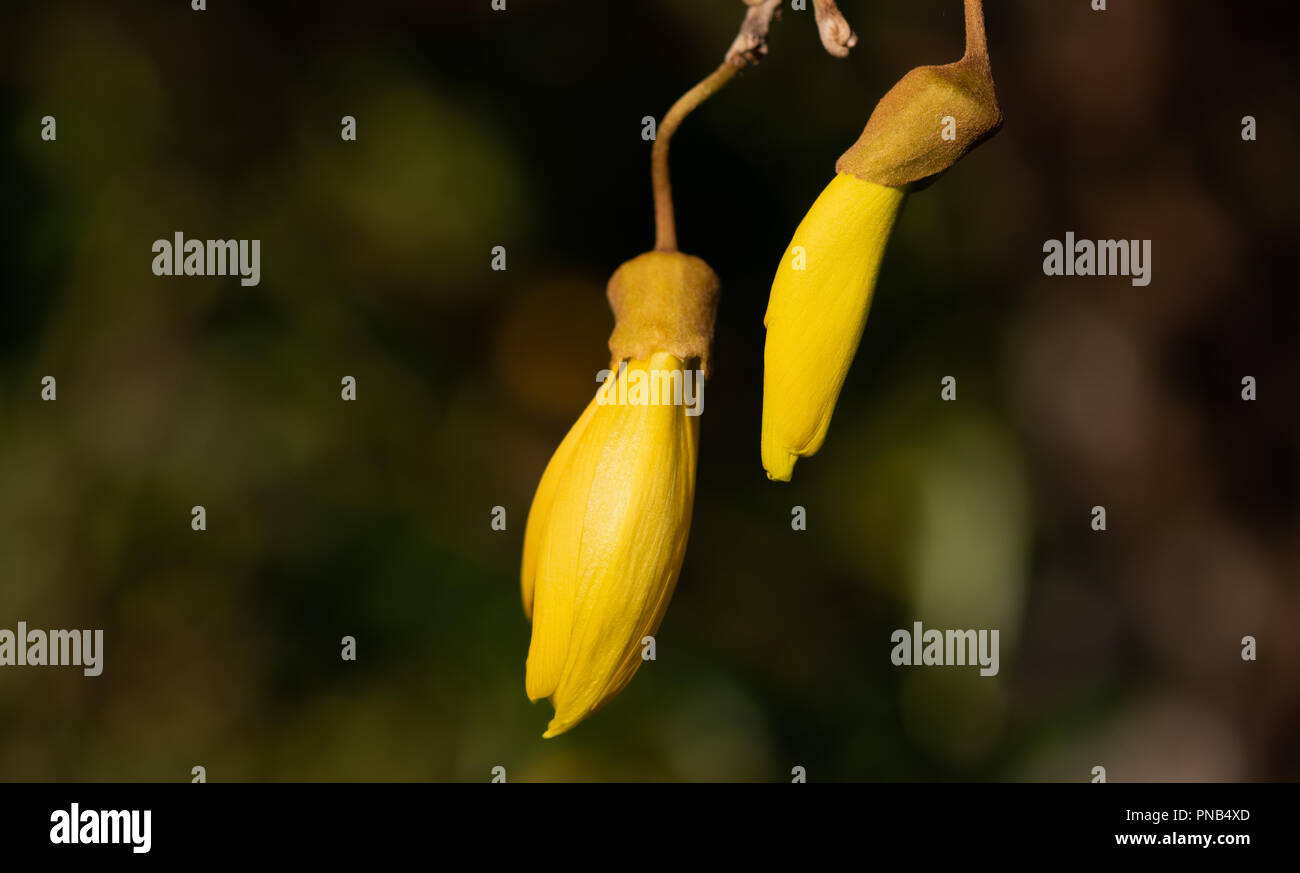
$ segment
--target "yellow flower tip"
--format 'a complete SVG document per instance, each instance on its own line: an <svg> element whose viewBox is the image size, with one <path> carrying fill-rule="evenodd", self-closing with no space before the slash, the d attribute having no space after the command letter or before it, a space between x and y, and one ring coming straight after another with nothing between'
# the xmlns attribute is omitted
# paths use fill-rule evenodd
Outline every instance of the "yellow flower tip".
<svg viewBox="0 0 1300 873"><path fill-rule="evenodd" d="M763 466L769 480L787 482L791 480L794 467L800 456L797 452L793 451L778 437L769 432L769 428L765 428L761 439L761 455Z"/></svg>
<svg viewBox="0 0 1300 873"><path fill-rule="evenodd" d="M790 482L795 464L799 456L785 451L779 460L770 458L764 462L767 478L772 481Z"/></svg>
<svg viewBox="0 0 1300 873"><path fill-rule="evenodd" d="M560 723L559 718L554 718L548 725L546 731L542 734L543 739L552 739L568 732L572 727L576 726L577 722Z"/></svg>

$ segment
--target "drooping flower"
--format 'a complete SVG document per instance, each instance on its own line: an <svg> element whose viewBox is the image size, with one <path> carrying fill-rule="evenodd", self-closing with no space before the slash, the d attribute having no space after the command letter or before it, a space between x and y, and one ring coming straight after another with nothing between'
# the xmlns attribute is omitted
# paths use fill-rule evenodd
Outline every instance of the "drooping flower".
<svg viewBox="0 0 1300 873"><path fill-rule="evenodd" d="M550 698L556 711L544 736L557 736L595 712L626 686L642 662L643 638L656 632L672 595L685 553L694 494L699 421L674 405L603 404L595 398L548 465L529 517L523 581L525 605L535 623L527 663L526 687L530 699ZM633 361L611 375L601 391L617 390L616 382L638 372L682 369L682 361L660 352L649 360Z"/></svg>
<svg viewBox="0 0 1300 873"><path fill-rule="evenodd" d="M650 252L623 265L610 281L609 296L616 317L610 374L554 454L541 479L527 521L521 577L524 609L534 625L525 674L529 699L549 698L556 710L544 737L560 735L602 707L625 687L642 663L643 640L656 632L671 598L685 555L694 496L698 438L699 387L689 389L706 365L718 290L717 277L703 260L675 252Z"/></svg>
<svg viewBox="0 0 1300 873"><path fill-rule="evenodd" d="M966 0L966 53L954 64L914 68L879 101L858 141L836 162L837 173L799 225L774 279L765 320L767 329L761 443L762 462L770 479L789 481L797 458L815 454L823 443L843 382L861 339L886 246L907 194L931 183L967 152L996 132L1003 123L990 72L981 0Z"/></svg>
<svg viewBox="0 0 1300 873"><path fill-rule="evenodd" d="M777 271L764 321L767 331L761 443L762 461L770 479L789 481L797 458L814 454L822 446L839 393L862 336L885 248L906 195L904 189L880 185L841 172L829 183L798 227Z"/></svg>

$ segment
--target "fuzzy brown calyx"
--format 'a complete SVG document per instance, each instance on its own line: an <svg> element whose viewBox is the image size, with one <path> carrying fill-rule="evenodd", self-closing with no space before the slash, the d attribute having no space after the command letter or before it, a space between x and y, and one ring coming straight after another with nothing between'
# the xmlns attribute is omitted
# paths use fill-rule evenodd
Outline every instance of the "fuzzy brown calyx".
<svg viewBox="0 0 1300 873"><path fill-rule="evenodd" d="M707 376L709 352L713 334L720 284L717 274L700 258L678 252L651 251L624 263L615 271L608 284L607 294L615 319L615 327L610 337L611 369L616 369L621 360L647 360L655 351L665 351L684 361L698 359Z"/></svg>
<svg viewBox="0 0 1300 873"><path fill-rule="evenodd" d="M899 187L935 176L951 167L955 162L1002 127L1003 118L995 93L984 32L981 0L966 0L966 54L957 62L940 66L925 66L912 69L879 101L858 141L837 160L836 170L877 184Z"/></svg>

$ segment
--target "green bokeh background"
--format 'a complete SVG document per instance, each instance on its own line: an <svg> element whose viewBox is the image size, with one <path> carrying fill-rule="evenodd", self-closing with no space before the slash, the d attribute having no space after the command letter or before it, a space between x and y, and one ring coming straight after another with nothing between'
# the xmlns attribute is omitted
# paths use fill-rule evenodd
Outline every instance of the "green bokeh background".
<svg viewBox="0 0 1300 873"><path fill-rule="evenodd" d="M743 14L739 0L512 0L497 14L486 0L350 3L121 2L8 1L0 13L4 287L0 326L0 627L104 628L104 675L69 669L0 669L0 780L185 780L202 764L211 780L487 780L498 764L519 780L787 780L798 765L814 780L1088 779L1099 764L1111 779L1300 779L1300 479L1295 228L1295 25L1285 4L1051 3L991 3L987 26L1006 129L907 205L885 263L873 311L824 449L785 485L766 482L758 458L764 310L771 276L791 234L882 93L911 66L955 60L963 41L958 0L842 4L861 41L848 61L821 52L810 12L789 11L773 32L770 57L687 121L672 154L681 247L710 261L724 281L690 549L651 663L609 708L561 739L541 741L550 706L526 701L522 676L529 635L516 580L526 511L547 458L594 391L611 324L603 284L619 263L653 246L648 150L640 128L718 63ZM889 634L919 619L928 627L999 627L1002 672L892 667ZM1152 239L1152 283L1043 277L1041 245L1065 236ZM262 240L262 281L153 277L151 242L174 234ZM340 141L340 116L357 117L358 141ZM341 636L357 637L358 661L340 661ZM192 505L207 507L208 531L190 531ZM1095 504L1108 507L1109 531L1089 529ZM1258 117L1258 141L1239 138L1244 114ZM1245 634L1259 639L1259 661L1240 660ZM40 401L43 376L58 378L58 401ZM958 401L939 401L945 375L958 378ZM358 379L358 401L340 401L344 375ZM58 141L39 138L45 114L57 116ZM508 271L489 269L495 245L508 248ZM793 505L807 508L808 531L790 529ZM1239 399L1245 375L1258 379L1259 400ZM506 532L489 527L495 505L507 508Z"/></svg>

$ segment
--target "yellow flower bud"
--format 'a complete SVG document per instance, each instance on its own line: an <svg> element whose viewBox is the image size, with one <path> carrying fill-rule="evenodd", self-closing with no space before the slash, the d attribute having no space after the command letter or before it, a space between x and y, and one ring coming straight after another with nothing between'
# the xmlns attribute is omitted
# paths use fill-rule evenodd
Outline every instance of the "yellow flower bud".
<svg viewBox="0 0 1300 873"><path fill-rule="evenodd" d="M707 366L718 297L719 279L704 260L678 252L668 170L668 143L686 115L734 77L742 61L730 58L676 102L662 120L651 158L656 222L656 248L619 266L606 290L616 323L610 339L611 373L555 453L540 481L526 527L521 576L524 610L534 624L526 668L526 690L531 700L549 698L556 711L543 737L562 734L604 706L628 684L641 663L645 638L657 630L676 584L685 553L694 496L702 375Z"/></svg>
<svg viewBox="0 0 1300 873"><path fill-rule="evenodd" d="M836 402L863 331L885 248L906 195L904 189L866 181L842 172L829 183L797 229L774 279L765 319L766 338L761 450L763 464L770 479L789 481L797 458L813 455L822 445Z"/></svg>
<svg viewBox="0 0 1300 873"><path fill-rule="evenodd" d="M861 339L885 248L907 193L926 186L1003 124L991 74L981 0L965 0L966 53L957 63L914 68L878 102L861 137L836 163L837 174L799 225L774 280L765 321L767 328L761 446L762 462L770 479L789 481L797 458L815 454L822 445L845 377Z"/></svg>
<svg viewBox="0 0 1300 873"><path fill-rule="evenodd" d="M642 639L656 631L669 603L684 557L692 509L696 469L698 422L684 406L671 402L642 402L621 383L667 370L683 375L683 361L668 352L656 352L647 359L633 360L612 373L552 457L536 493L526 528L522 574L523 601L534 626L527 660L526 689L531 700L549 697L556 711L543 737L560 735L602 707L629 683L642 661Z"/></svg>

